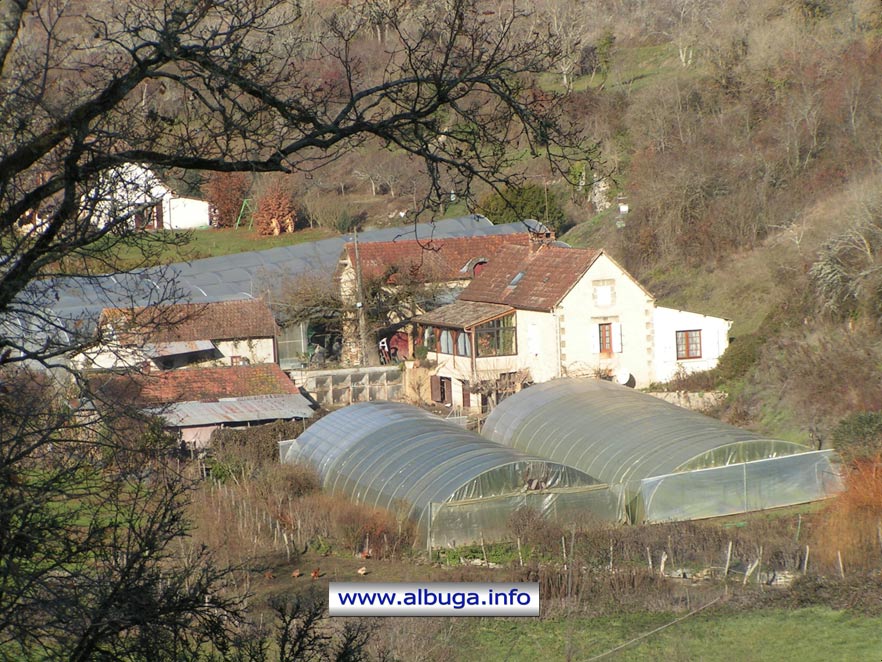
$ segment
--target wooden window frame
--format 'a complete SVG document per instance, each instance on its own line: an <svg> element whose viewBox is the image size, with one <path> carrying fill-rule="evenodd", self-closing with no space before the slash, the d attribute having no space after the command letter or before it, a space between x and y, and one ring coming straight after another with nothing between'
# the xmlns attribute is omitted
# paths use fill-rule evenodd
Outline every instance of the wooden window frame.
<svg viewBox="0 0 882 662"><path fill-rule="evenodd" d="M603 356L612 356L613 352L613 323L600 323L598 326L598 333L599 353Z"/></svg>
<svg viewBox="0 0 882 662"><path fill-rule="evenodd" d="M686 360L701 359L703 354L702 349L701 329L676 331L676 350L677 360ZM694 338L697 338L697 353L695 350Z"/></svg>
<svg viewBox="0 0 882 662"><path fill-rule="evenodd" d="M477 358L486 358L504 356L514 356L518 355L517 338L517 320L515 312L484 323L474 328L474 341L472 351Z"/></svg>

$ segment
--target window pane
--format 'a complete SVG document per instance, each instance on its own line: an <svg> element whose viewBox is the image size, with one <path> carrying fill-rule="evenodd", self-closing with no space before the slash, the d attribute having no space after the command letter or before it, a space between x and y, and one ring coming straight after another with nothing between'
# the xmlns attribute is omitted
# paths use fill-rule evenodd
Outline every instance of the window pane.
<svg viewBox="0 0 882 662"><path fill-rule="evenodd" d="M598 325L599 333L599 347L601 353L608 353L613 351L612 334L612 323L606 323Z"/></svg>
<svg viewBox="0 0 882 662"><path fill-rule="evenodd" d="M486 357L506 355L513 355L517 353L516 340L516 323L514 314L483 324L476 328L477 357Z"/></svg>
<svg viewBox="0 0 882 662"><path fill-rule="evenodd" d="M676 334L677 359L690 359L701 358L701 330L690 330L688 331L677 331Z"/></svg>
<svg viewBox="0 0 882 662"><path fill-rule="evenodd" d="M456 352L457 356L470 357L471 355L471 344L469 335L465 332L460 331L457 335Z"/></svg>
<svg viewBox="0 0 882 662"><path fill-rule="evenodd" d="M453 334L451 330L447 329L440 329L439 338L439 352L446 354L453 354Z"/></svg>

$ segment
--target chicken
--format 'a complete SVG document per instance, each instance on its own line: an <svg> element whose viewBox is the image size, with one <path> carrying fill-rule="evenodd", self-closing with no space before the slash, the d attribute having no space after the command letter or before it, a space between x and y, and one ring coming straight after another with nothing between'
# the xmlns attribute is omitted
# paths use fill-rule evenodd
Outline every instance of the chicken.
<svg viewBox="0 0 882 662"><path fill-rule="evenodd" d="M316 580L321 576L320 569L321 568L316 568L311 572L311 576L312 580Z"/></svg>
<svg viewBox="0 0 882 662"><path fill-rule="evenodd" d="M369 573L366 567L362 567L357 570L357 574L363 576Z"/></svg>
<svg viewBox="0 0 882 662"><path fill-rule="evenodd" d="M303 573L302 573L300 569L296 569L292 571L291 576L291 577L296 578L297 578L301 577Z"/></svg>

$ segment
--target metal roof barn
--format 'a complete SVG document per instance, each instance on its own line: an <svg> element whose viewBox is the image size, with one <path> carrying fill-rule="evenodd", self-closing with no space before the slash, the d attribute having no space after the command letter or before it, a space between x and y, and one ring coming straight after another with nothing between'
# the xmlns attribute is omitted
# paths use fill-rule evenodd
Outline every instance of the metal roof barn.
<svg viewBox="0 0 882 662"><path fill-rule="evenodd" d="M235 424L279 420L287 420L295 418L310 418L315 414L309 400L300 394L285 394L231 398L222 398L215 402L204 402L192 401L173 403L160 410L160 414L171 427L187 427L220 424Z"/></svg>
<svg viewBox="0 0 882 662"><path fill-rule="evenodd" d="M583 471L493 443L459 426L413 406L388 402L370 402L353 405L331 413L311 426L297 439L279 443L282 462L304 462L317 468L325 490L342 493L362 505L385 508L415 521L420 541L431 547L505 538L510 514L523 505L535 509L545 516L570 519L588 515L602 519L615 519L618 509L617 494Z"/></svg>
<svg viewBox="0 0 882 662"><path fill-rule="evenodd" d="M508 446L578 468L611 485L623 486L630 521L702 518L801 503L824 498L839 490L840 478L831 461L831 451L814 452L801 444L766 438L619 385L595 379L561 379L535 385L502 401L486 419L482 432L486 438Z"/></svg>

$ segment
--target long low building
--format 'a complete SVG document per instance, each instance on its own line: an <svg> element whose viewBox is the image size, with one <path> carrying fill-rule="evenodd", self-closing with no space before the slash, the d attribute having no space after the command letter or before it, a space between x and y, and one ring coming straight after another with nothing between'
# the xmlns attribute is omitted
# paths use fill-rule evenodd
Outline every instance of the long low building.
<svg viewBox="0 0 882 662"><path fill-rule="evenodd" d="M481 435L486 438L521 451L575 467L622 491L625 517L633 523L706 518L780 507L823 499L838 492L842 483L830 450L816 451L796 443L765 438L619 385L596 379L559 379L530 387L502 401L486 419Z"/></svg>
<svg viewBox="0 0 882 662"><path fill-rule="evenodd" d="M491 541L507 538L510 515L520 507L531 507L543 516L568 521L591 519L615 520L620 512L619 494L581 470L488 441L478 435L416 407L390 402L366 402L339 409L316 422L296 439L279 443L282 463L307 462L318 470L324 488L330 492L339 492L358 503L393 511L416 523L417 543L435 547L469 544L481 540Z"/></svg>

